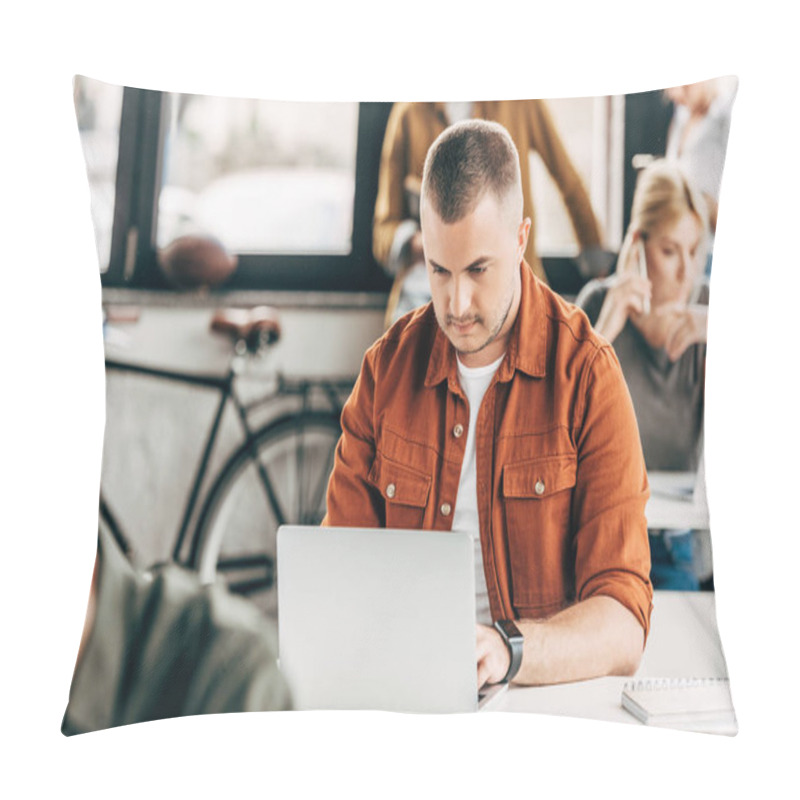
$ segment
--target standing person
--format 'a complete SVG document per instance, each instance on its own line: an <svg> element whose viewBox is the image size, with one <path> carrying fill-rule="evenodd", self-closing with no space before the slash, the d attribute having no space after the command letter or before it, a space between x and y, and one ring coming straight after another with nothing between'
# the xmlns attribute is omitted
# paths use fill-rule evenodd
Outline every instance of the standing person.
<svg viewBox="0 0 800 800"><path fill-rule="evenodd" d="M575 301L586 312L598 333L613 344L628 384L635 409L648 470L697 471L701 454L706 356L708 293L703 276L706 243L707 215L704 199L678 166L663 159L651 163L640 175L634 197L630 225L620 251L616 273L608 279L588 282ZM696 535L689 531L650 531L650 540L653 563L652 580L655 588L698 589L700 567L694 555Z"/></svg>
<svg viewBox="0 0 800 800"><path fill-rule="evenodd" d="M535 220L530 173L531 150L538 153L561 193L582 251L601 246L601 233L583 182L570 159L544 101L536 100L468 103L397 103L392 109L385 132L373 224L373 250L376 259L395 280L387 310L387 326L404 313L427 302L430 296L422 249L419 215L419 187L425 158L430 146L449 124L471 118L478 118L498 122L508 130L518 150L521 172L524 217L531 219L531 230L525 250L525 258L536 276L546 282L544 270L535 249Z"/></svg>
<svg viewBox="0 0 800 800"><path fill-rule="evenodd" d="M708 262L705 270L710 273L710 256L713 249L713 238L715 233L722 176L731 121L731 113L736 90L736 78L717 78L686 85L671 87L665 93L675 106L667 137L666 158L675 162L681 167L697 189L703 195L708 211Z"/></svg>
<svg viewBox="0 0 800 800"><path fill-rule="evenodd" d="M641 657L653 603L644 507L649 493L633 408L614 350L595 334L585 314L556 295L532 273L524 258L532 223L524 216L519 157L509 133L497 123L473 119L451 126L434 141L425 162L421 192L421 231L433 302L400 320L367 351L358 380L342 414L343 428L327 493L326 525L470 531L476 544L477 684L514 680L527 684L553 683L635 671Z"/></svg>

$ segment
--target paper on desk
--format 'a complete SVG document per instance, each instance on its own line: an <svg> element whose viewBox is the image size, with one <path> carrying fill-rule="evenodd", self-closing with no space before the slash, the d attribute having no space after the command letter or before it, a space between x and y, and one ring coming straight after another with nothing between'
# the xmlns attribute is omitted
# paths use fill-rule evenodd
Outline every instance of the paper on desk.
<svg viewBox="0 0 800 800"><path fill-rule="evenodd" d="M733 707L728 678L692 679L649 679L627 682L623 688L621 704L624 708L647 725L721 734L735 735L738 730Z"/></svg>

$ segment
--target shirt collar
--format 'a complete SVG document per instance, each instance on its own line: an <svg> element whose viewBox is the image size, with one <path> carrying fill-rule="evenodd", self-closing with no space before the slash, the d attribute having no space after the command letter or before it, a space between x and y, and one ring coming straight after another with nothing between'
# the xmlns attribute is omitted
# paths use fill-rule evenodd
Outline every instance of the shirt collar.
<svg viewBox="0 0 800 800"><path fill-rule="evenodd" d="M547 312L543 294L543 285L533 274L527 262L523 261L521 267L521 298L516 320L512 328L506 355L497 372L497 382L509 382L517 370L535 378L545 377L546 373L547 325ZM455 350L437 323L436 325L425 382L425 387L432 387L447 379L453 392L458 384L457 367Z"/></svg>

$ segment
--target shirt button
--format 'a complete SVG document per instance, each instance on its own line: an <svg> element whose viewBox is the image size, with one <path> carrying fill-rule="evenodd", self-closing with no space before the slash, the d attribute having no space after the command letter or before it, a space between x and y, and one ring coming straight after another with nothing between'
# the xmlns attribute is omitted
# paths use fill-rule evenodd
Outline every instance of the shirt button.
<svg viewBox="0 0 800 800"><path fill-rule="evenodd" d="M545 491L545 484L540 478L536 483L534 487L535 493L538 495L542 495Z"/></svg>
<svg viewBox="0 0 800 800"><path fill-rule="evenodd" d="M463 435L464 429L462 424L459 423L454 426L453 430L453 434L455 438L459 438Z"/></svg>
<svg viewBox="0 0 800 800"><path fill-rule="evenodd" d="M389 499L394 498L396 491L396 487L394 483L390 483L386 489L386 494Z"/></svg>
<svg viewBox="0 0 800 800"><path fill-rule="evenodd" d="M441 506L440 510L443 516L449 516L451 512L451 505L448 503L443 503Z"/></svg>

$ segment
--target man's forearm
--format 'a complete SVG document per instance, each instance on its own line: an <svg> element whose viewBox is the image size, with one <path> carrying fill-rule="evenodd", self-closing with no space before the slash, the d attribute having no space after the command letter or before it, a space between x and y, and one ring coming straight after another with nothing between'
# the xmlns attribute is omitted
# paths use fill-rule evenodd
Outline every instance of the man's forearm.
<svg viewBox="0 0 800 800"><path fill-rule="evenodd" d="M632 675L640 663L644 642L643 629L632 613L616 600L607 596L595 596L574 605L545 620L517 620L517 625L524 637L522 664L514 682L529 685L560 683L610 675Z"/></svg>

